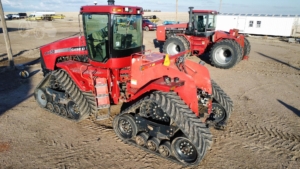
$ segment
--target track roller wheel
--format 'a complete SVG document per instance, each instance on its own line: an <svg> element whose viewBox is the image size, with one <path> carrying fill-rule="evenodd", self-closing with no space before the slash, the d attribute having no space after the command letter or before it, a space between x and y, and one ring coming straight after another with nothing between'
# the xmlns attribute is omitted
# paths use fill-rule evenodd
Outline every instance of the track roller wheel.
<svg viewBox="0 0 300 169"><path fill-rule="evenodd" d="M116 134L120 139L125 140L133 138L135 136L136 136L138 128L132 115L128 114L123 114L123 115L115 117L113 123L113 127Z"/></svg>
<svg viewBox="0 0 300 169"><path fill-rule="evenodd" d="M53 109L54 113L59 114L60 114L60 108L58 104L54 104L53 106L54 110Z"/></svg>
<svg viewBox="0 0 300 169"><path fill-rule="evenodd" d="M171 145L171 149L175 157L180 161L186 163L190 163L194 162L197 158L197 150L193 144L187 138L183 137L178 137L173 140Z"/></svg>
<svg viewBox="0 0 300 169"><path fill-rule="evenodd" d="M48 102L46 107L50 112L54 112L54 105L50 102Z"/></svg>
<svg viewBox="0 0 300 169"><path fill-rule="evenodd" d="M149 134L148 134L144 132L141 133L137 135L135 141L136 139L136 143L140 146L145 146L147 141L149 137Z"/></svg>
<svg viewBox="0 0 300 169"><path fill-rule="evenodd" d="M39 105L43 108L45 108L47 106L47 102L48 102L47 96L43 90L41 89L37 89L35 92L35 97Z"/></svg>
<svg viewBox="0 0 300 169"><path fill-rule="evenodd" d="M160 140L158 138L154 137L152 138L150 138L147 142L147 148L150 150L154 151L158 150L160 142Z"/></svg>
<svg viewBox="0 0 300 169"><path fill-rule="evenodd" d="M62 106L60 108L60 115L65 116L63 117L67 117L68 113L66 108Z"/></svg>
<svg viewBox="0 0 300 169"><path fill-rule="evenodd" d="M158 150L161 155L165 157L169 157L171 154L171 146L169 141L165 141L160 145Z"/></svg>

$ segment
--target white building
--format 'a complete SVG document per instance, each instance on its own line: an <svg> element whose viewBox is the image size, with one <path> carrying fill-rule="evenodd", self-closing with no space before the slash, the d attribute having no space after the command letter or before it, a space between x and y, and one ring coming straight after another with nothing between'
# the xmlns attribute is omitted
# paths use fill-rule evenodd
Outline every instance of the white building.
<svg viewBox="0 0 300 169"><path fill-rule="evenodd" d="M286 37L295 36L300 36L300 15L277 15L255 14L230 14L224 13L218 15L217 18L216 30L220 30L227 31L234 28L239 29L239 33L250 34L262 35L283 36L288 36Z"/></svg>

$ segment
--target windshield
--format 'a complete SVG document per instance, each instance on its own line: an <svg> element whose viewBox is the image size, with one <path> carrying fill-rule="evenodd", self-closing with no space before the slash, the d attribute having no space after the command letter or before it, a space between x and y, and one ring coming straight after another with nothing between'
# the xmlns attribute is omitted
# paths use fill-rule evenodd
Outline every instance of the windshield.
<svg viewBox="0 0 300 169"><path fill-rule="evenodd" d="M141 15L114 15L113 22L113 46L114 50L122 50L136 48L140 46L142 46L142 28L141 23L142 25L142 19Z"/></svg>
<svg viewBox="0 0 300 169"><path fill-rule="evenodd" d="M199 32L203 32L213 30L215 29L215 15L199 14L201 15L196 16L197 26L197 28Z"/></svg>
<svg viewBox="0 0 300 169"><path fill-rule="evenodd" d="M108 23L108 15L106 14L86 14L83 16L84 28L84 29L86 40L87 45L91 59L102 62L105 62L108 58L107 52L108 42L107 44L108 38L108 27L107 29Z"/></svg>

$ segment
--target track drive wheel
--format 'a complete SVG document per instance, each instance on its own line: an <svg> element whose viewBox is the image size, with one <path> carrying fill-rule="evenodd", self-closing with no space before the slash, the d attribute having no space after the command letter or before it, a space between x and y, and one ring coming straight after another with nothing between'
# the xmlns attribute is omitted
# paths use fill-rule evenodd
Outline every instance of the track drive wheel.
<svg viewBox="0 0 300 169"><path fill-rule="evenodd" d="M116 134L119 138L123 140L127 140L132 138L136 136L138 128L132 115L128 114L123 114L115 117L113 121L113 127Z"/></svg>
<svg viewBox="0 0 300 169"><path fill-rule="evenodd" d="M197 155L198 156L196 147L185 137L177 137L172 141L171 148L174 155L178 160L187 163L193 162L197 159Z"/></svg>
<svg viewBox="0 0 300 169"><path fill-rule="evenodd" d="M46 93L41 89L37 89L35 92L35 98L39 105L43 108L45 108L47 105L48 100L47 97Z"/></svg>
<svg viewBox="0 0 300 169"><path fill-rule="evenodd" d="M184 37L178 36L174 36L172 37L167 39L164 44L163 47L163 53L168 53L166 54L174 55L184 51L188 50L188 44ZM187 54L184 56L186 57L189 55Z"/></svg>
<svg viewBox="0 0 300 169"><path fill-rule="evenodd" d="M224 69L228 69L233 67L241 60L242 56L242 54L240 46L238 43L232 40L226 39L227 40L223 40L214 44L210 52L210 58L211 64L218 68Z"/></svg>
<svg viewBox="0 0 300 169"><path fill-rule="evenodd" d="M211 79L212 87L212 93L213 97L212 110L213 108L211 115L208 120L212 120L215 125L215 128L218 129L224 129L230 116L233 111L233 103L230 97L219 87L217 83L212 80Z"/></svg>

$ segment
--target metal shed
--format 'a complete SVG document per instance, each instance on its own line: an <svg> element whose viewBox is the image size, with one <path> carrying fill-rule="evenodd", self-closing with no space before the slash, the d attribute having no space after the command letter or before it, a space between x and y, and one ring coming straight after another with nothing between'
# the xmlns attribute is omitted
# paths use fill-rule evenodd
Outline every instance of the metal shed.
<svg viewBox="0 0 300 169"><path fill-rule="evenodd" d="M239 29L240 33L251 34L261 35L284 36L288 37L293 36L300 36L300 15L288 15L270 14L272 15L264 14L238 14L226 13L222 13L217 16L216 30L228 31L233 28Z"/></svg>

